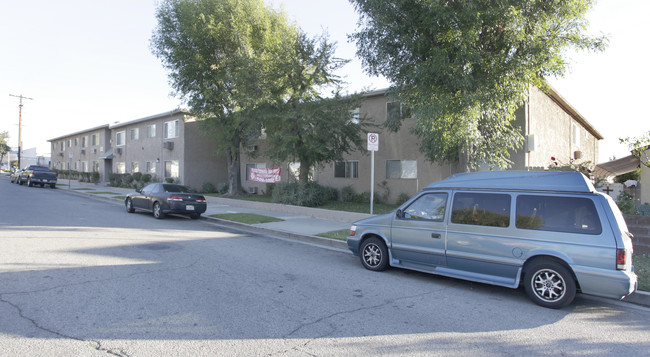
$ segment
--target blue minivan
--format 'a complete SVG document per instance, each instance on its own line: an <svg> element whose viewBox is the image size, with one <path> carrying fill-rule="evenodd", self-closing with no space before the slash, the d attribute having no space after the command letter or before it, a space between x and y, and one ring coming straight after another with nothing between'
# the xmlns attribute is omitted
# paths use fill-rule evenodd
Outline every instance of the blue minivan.
<svg viewBox="0 0 650 357"><path fill-rule="evenodd" d="M391 266L513 288L523 285L525 291L532 301L544 307L559 308L570 305L577 292L611 298L621 299L635 291L638 280L632 265L632 241L622 214L613 200L608 196L598 192L585 176L577 172L552 172L492 171L454 175L430 185L394 212L357 221L353 225L346 243L355 256L359 256L364 267L370 270L381 271Z"/></svg>

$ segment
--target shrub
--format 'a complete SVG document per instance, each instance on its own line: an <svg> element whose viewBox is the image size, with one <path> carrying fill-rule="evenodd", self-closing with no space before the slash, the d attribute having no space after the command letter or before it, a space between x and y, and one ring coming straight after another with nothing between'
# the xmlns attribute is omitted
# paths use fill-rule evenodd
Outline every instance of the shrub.
<svg viewBox="0 0 650 357"><path fill-rule="evenodd" d="M123 180L124 183L130 186L134 181L134 177L130 174L125 174L122 180Z"/></svg>
<svg viewBox="0 0 650 357"><path fill-rule="evenodd" d="M202 192L205 193L213 193L217 192L215 185L209 182L205 182L202 186Z"/></svg>
<svg viewBox="0 0 650 357"><path fill-rule="evenodd" d="M133 179L137 182L141 182L142 177L142 173L140 172L134 172L132 175Z"/></svg>
<svg viewBox="0 0 650 357"><path fill-rule="evenodd" d="M141 178L141 180L143 184L144 185L149 184L147 183L151 182L152 178L151 174L143 174Z"/></svg>
<svg viewBox="0 0 650 357"><path fill-rule="evenodd" d="M98 183L100 179L100 175L99 172L95 171L93 171L90 176L92 184L93 183Z"/></svg>
<svg viewBox="0 0 650 357"><path fill-rule="evenodd" d="M165 182L168 183L174 183L174 178L170 177L166 177L168 178L165 178Z"/></svg>
<svg viewBox="0 0 650 357"><path fill-rule="evenodd" d="M228 192L229 186L227 183L222 183L224 182L217 184L217 192L220 194L224 194Z"/></svg>
<svg viewBox="0 0 650 357"><path fill-rule="evenodd" d="M397 205L401 205L410 199L409 195L408 195L405 193L400 193L400 194L397 198L396 203Z"/></svg>
<svg viewBox="0 0 650 357"><path fill-rule="evenodd" d="M341 198L343 202L353 202L355 199L356 194L354 190L351 186L347 186L341 189Z"/></svg>
<svg viewBox="0 0 650 357"><path fill-rule="evenodd" d="M370 192L366 192L368 191L355 195L354 202L359 203L370 203Z"/></svg>
<svg viewBox="0 0 650 357"><path fill-rule="evenodd" d="M272 201L275 202L300 206L315 207L322 205L336 195L336 190L331 188L327 188L312 182L307 183L291 182L285 182L283 183L276 184L272 191Z"/></svg>
<svg viewBox="0 0 650 357"><path fill-rule="evenodd" d="M622 213L631 215L635 215L637 214L637 210L634 204L634 201L633 196L626 192L622 192L618 197L616 201L617 204Z"/></svg>
<svg viewBox="0 0 650 357"><path fill-rule="evenodd" d="M275 185L275 183L266 183L266 188L264 192L264 195L268 196L272 196Z"/></svg>

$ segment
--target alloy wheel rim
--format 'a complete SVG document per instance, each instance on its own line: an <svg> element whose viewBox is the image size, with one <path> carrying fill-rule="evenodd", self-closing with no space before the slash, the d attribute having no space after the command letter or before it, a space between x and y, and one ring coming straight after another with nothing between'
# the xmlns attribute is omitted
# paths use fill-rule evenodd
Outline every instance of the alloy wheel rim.
<svg viewBox="0 0 650 357"><path fill-rule="evenodd" d="M566 285L563 277L555 271L551 269L543 269L536 273L531 282L533 290L539 298L547 302L554 302L560 300L564 297L566 290Z"/></svg>
<svg viewBox="0 0 650 357"><path fill-rule="evenodd" d="M378 265L381 261L381 251L377 245L375 244L368 244L364 250L364 261L370 266L374 267Z"/></svg>

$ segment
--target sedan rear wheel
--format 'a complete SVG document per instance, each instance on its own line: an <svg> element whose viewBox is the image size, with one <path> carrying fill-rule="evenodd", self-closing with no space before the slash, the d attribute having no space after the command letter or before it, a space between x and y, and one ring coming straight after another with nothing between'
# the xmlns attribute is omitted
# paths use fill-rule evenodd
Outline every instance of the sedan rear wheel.
<svg viewBox="0 0 650 357"><path fill-rule="evenodd" d="M153 216L157 219L163 219L165 216L164 211L163 213L161 205L159 202L155 202L153 206Z"/></svg>
<svg viewBox="0 0 650 357"><path fill-rule="evenodd" d="M126 209L126 210L128 213L132 213L136 211L135 210L133 207L132 200L129 198L127 198L125 203Z"/></svg>

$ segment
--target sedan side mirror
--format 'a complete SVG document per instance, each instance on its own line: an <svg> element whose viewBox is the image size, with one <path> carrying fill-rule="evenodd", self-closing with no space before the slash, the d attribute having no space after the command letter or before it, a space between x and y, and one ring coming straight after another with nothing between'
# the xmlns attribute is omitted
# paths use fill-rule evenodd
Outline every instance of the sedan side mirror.
<svg viewBox="0 0 650 357"><path fill-rule="evenodd" d="M135 192L138 193L142 193L142 190L140 189L135 189Z"/></svg>

